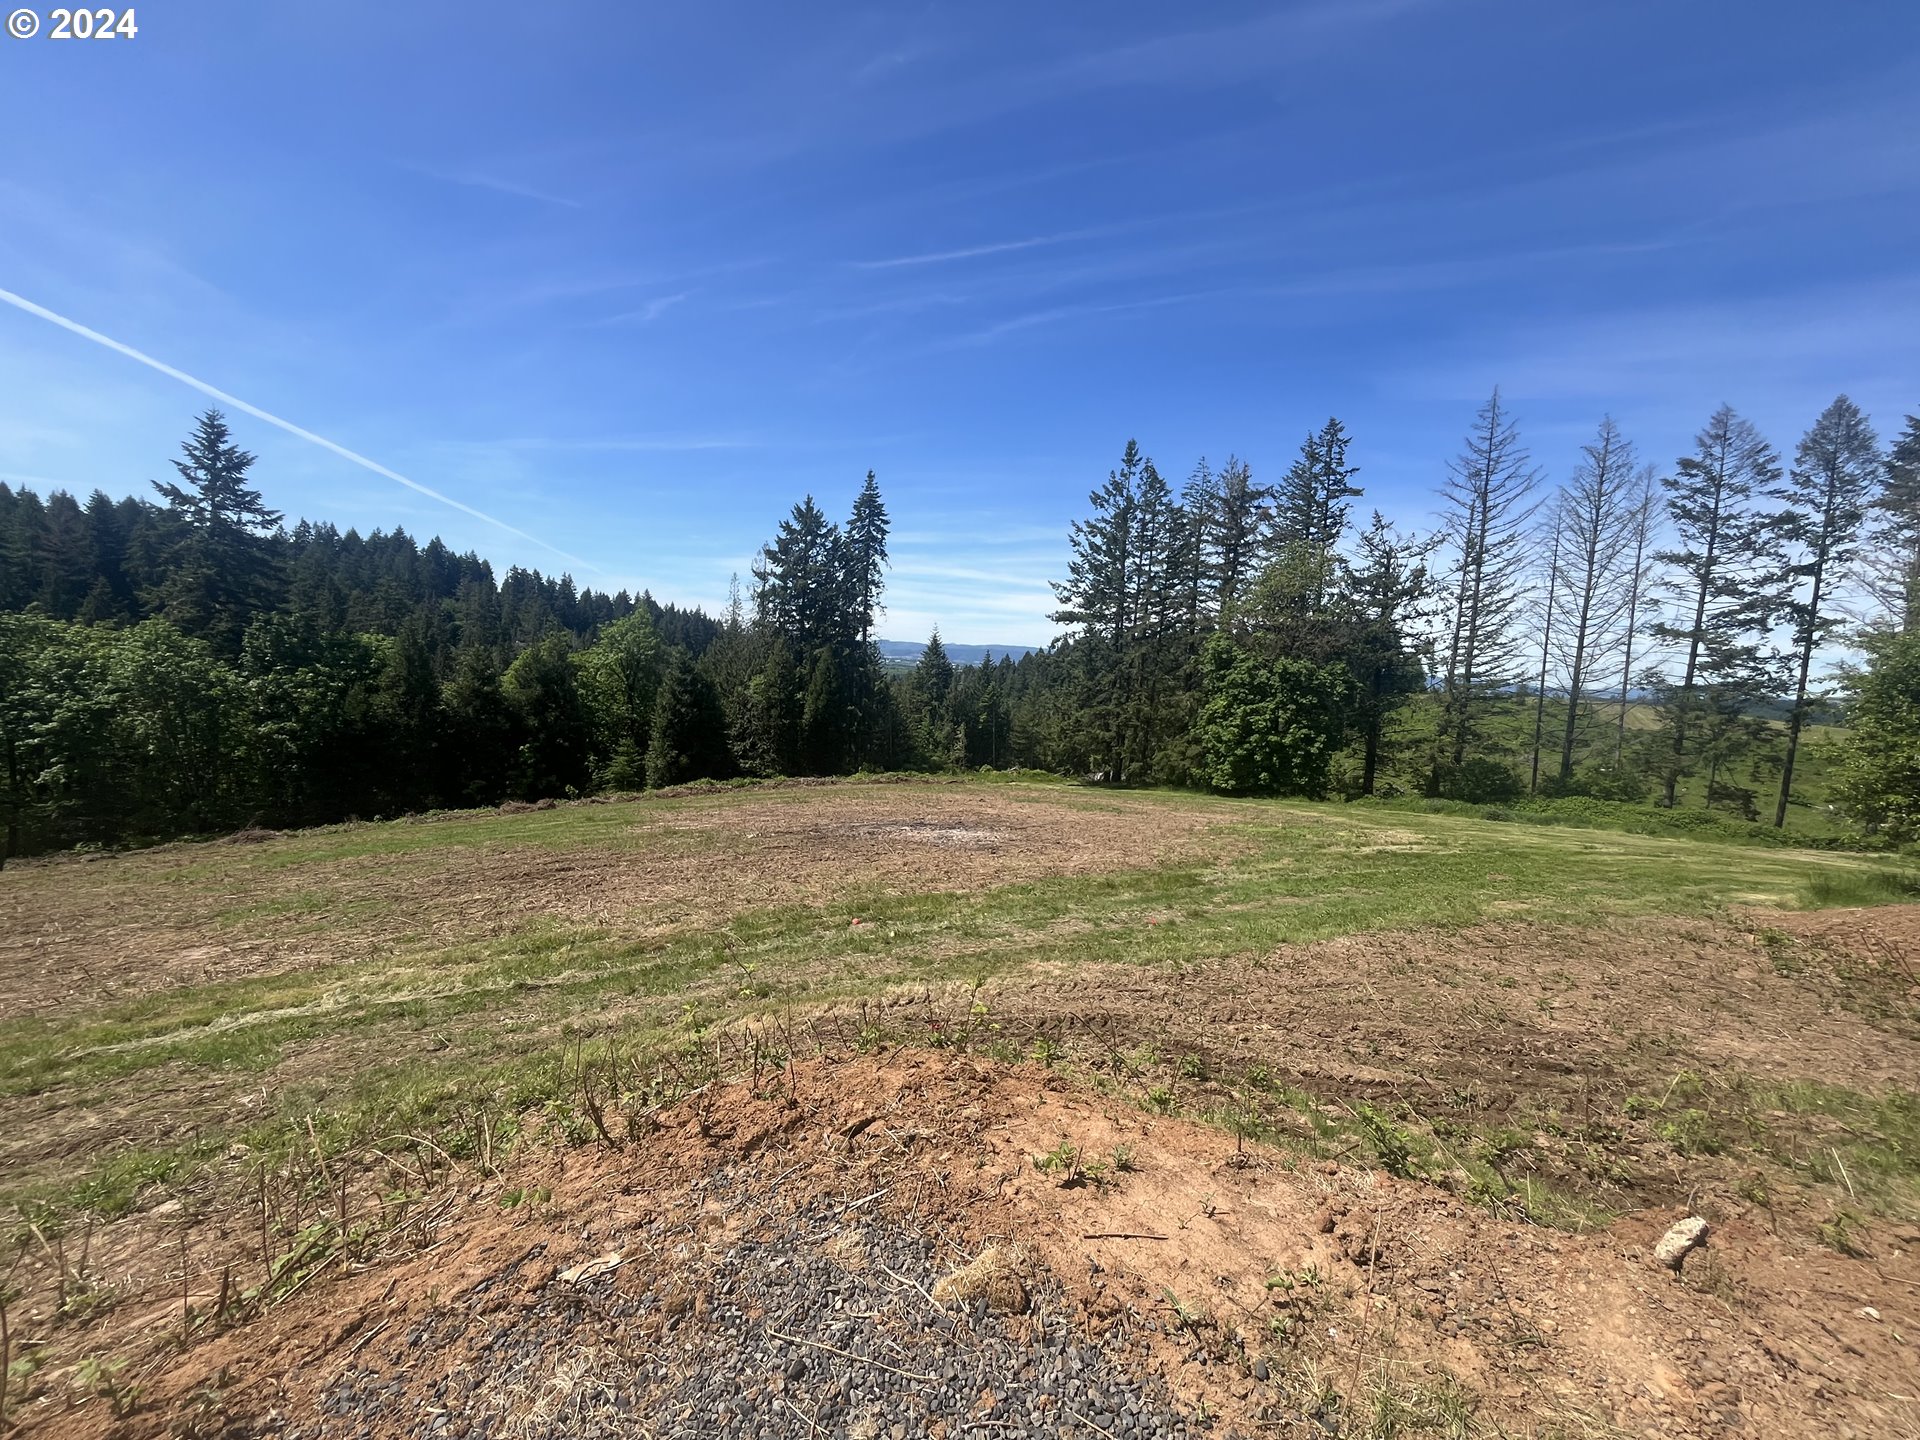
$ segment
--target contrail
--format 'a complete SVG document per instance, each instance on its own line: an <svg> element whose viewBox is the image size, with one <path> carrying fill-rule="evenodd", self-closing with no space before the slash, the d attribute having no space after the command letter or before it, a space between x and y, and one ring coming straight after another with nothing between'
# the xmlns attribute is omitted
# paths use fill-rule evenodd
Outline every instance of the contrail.
<svg viewBox="0 0 1920 1440"><path fill-rule="evenodd" d="M195 389L236 410L241 411L442 504L534 544L586 570L602 573L599 567L517 527L415 481L348 448L264 410L116 340L58 314L5 289L0 289L0 302L47 321L135 361Z"/></svg>

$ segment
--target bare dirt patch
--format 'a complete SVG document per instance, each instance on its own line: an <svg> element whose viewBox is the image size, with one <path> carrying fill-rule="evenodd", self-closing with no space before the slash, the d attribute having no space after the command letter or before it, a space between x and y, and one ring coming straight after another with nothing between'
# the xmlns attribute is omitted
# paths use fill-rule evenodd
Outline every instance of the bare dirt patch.
<svg viewBox="0 0 1920 1440"><path fill-rule="evenodd" d="M1916 997L1920 997L1920 905L1893 905L1862 909L1841 909L1765 916L1765 923L1811 947L1852 962L1869 974L1877 972L1895 983L1904 983Z"/></svg>
<svg viewBox="0 0 1920 1440"><path fill-rule="evenodd" d="M1703 1204L1714 1231L1676 1278L1649 1256L1673 1212L1640 1212L1587 1236L1509 1223L1427 1186L1344 1163L1299 1166L1272 1152L1242 1153L1227 1135L1076 1090L1045 1071L904 1053L887 1058L797 1065L776 1088L711 1090L660 1112L654 1134L621 1150L527 1151L505 1175L466 1186L414 1236L416 1252L321 1278L284 1306L173 1353L164 1281L146 1320L150 1349L101 1390L98 1372L40 1376L40 1396L20 1413L24 1433L54 1435L498 1436L526 1433L534 1402L595 1400L590 1433L639 1438L671 1419L697 1433L814 1436L822 1402L844 1406L843 1434L863 1404L912 1433L1284 1435L1407 1434L1912 1435L1920 1419L1911 1389L1918 1233L1875 1227L1867 1260L1819 1250ZM1037 1306L1029 1319L939 1302L900 1258L901 1237L918 1236L928 1259L956 1271L994 1246L1019 1259ZM1019 1324L1070 1326L1058 1385L1021 1389ZM684 1386L720 1336L752 1358L729 1383L726 1413ZM1166 1402L1168 1417L1141 1430L1082 1424L1079 1396L1117 1397L1109 1417ZM503 1412L476 1382L510 1372L542 1377L520 1411ZM185 1291L206 1305L220 1269L213 1256L188 1259ZM93 1335L136 1354L130 1306ZM929 1389L927 1366L944 1356L970 1383ZM845 1312L819 1302L821 1280L867 1301ZM784 1270L810 1279L805 1296L772 1280ZM688 1414L650 1408L675 1395ZM1022 1413L992 1408L1017 1393Z"/></svg>

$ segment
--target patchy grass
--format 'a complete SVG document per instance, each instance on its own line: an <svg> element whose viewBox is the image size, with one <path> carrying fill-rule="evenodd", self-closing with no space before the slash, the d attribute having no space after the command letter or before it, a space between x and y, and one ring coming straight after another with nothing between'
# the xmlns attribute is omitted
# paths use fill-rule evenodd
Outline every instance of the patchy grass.
<svg viewBox="0 0 1920 1440"><path fill-rule="evenodd" d="M739 907L718 920L666 925L652 912L597 922L545 913L491 936L444 928L372 944L334 964L190 984L0 1022L0 1120L13 1136L0 1198L59 1193L92 1209L125 1208L139 1188L236 1142L259 1148L306 1121L346 1141L385 1129L414 1129L455 1143L481 1102L508 1111L569 1101L568 1050L580 1036L616 1036L639 1054L682 1047L728 1022L874 996L906 983L973 980L1028 968L1108 962L1163 966L1358 933L1531 920L1573 923L1649 913L1696 915L1739 905L1860 904L1909 896L1910 873L1883 860L1598 831L1513 826L1447 814L994 784L999 802L1115 816L1172 812L1203 827L1181 858L1166 864L942 890L939 855L930 855L924 888L849 886L806 902ZM463 856L511 854L530 866L616 850L638 864L727 844L726 865L757 864L751 839L672 824L682 806L727 806L731 795L328 828L251 846L174 847L161 886L130 887L117 861L6 872L15 910L34 905L34 886L77 887L136 927L144 905L177 920L181 892L217 898L202 909L217 930L265 926L273 944L380 905L406 910L406 896L356 894L363 862L413 857L422 888L459 885ZM1330 1116L1304 1096L1286 1128L1308 1133L1328 1150L1355 1140L1387 1168L1417 1173L1445 1166L1398 1117ZM35 1133L78 1111L99 1120L82 1145ZM741 792L802 814L823 790ZM177 1085L189 1110L155 1124L150 1094ZM927 810L967 785L912 789ZM1166 1106L1203 1075L1168 1075ZM104 1142L119 1133L145 1148L118 1153ZM1862 1155L1863 1176L1886 1168Z"/></svg>
<svg viewBox="0 0 1920 1440"><path fill-rule="evenodd" d="M1907 902L1920 897L1920 874L1910 870L1875 869L1824 871L1813 876L1802 889L1801 902L1808 908L1851 907Z"/></svg>

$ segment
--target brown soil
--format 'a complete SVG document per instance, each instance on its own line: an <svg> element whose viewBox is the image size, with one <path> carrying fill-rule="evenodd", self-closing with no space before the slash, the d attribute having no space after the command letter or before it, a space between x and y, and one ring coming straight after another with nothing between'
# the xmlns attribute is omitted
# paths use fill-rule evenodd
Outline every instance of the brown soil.
<svg viewBox="0 0 1920 1440"><path fill-rule="evenodd" d="M1209 816L1122 795L1062 804L1039 789L1002 794L988 788L922 784L825 786L684 797L669 809L615 805L594 814L633 817L580 831L565 828L590 802L553 811L551 836L518 842L451 845L276 865L279 856L313 850L315 834L260 838L237 852L212 845L174 845L114 858L105 871L75 858L17 865L0 875L0 1014L41 1015L167 989L354 961L437 930L483 940L543 919L640 937L732 916L750 907L831 901L875 893L962 891L1044 877L1119 871L1176 858L1213 821ZM422 820L437 827L486 826L493 812Z"/></svg>
<svg viewBox="0 0 1920 1440"><path fill-rule="evenodd" d="M1816 950L1849 962L1869 975L1876 974L1920 992L1920 904L1855 909L1838 909L1770 916L1767 923Z"/></svg>
<svg viewBox="0 0 1920 1440"><path fill-rule="evenodd" d="M462 1187L409 1234L415 1252L321 1278L279 1309L173 1355L167 1346L118 1379L125 1418L98 1397L75 1409L45 1399L21 1416L29 1435L428 1434L423 1398L455 1368L485 1366L479 1343L506 1330L585 1262L620 1257L609 1283L630 1292L688 1289L700 1255L799 1194L824 1196L948 1239L958 1257L998 1244L1059 1284L1090 1334L1150 1317L1156 1328L1128 1360L1161 1377L1189 1406L1203 1399L1230 1435L1346 1434L1388 1392L1413 1408L1451 1394L1487 1433L1912 1436L1920 1433L1913 1341L1920 1328L1920 1231L1880 1226L1864 1237L1868 1258L1848 1258L1703 1205L1715 1228L1677 1277L1651 1263L1649 1250L1676 1212L1635 1212L1601 1233L1579 1235L1505 1222L1432 1187L1333 1162L1296 1167L1277 1153L1239 1154L1230 1136L1068 1087L1049 1071L913 1053L801 1065L755 1095L744 1084L706 1092L661 1113L653 1134L628 1148L530 1152L507 1176ZM400 1377L372 1424L324 1419L318 1405L328 1386L356 1365ZM1086 1160L1130 1149L1131 1168L1089 1180L1035 1161L1065 1144ZM701 1180L725 1168L740 1185L739 1203L702 1203ZM471 1337L417 1355L410 1340L432 1332ZM214 1274L203 1268L187 1284L197 1305L208 1304ZM179 1319L162 1294L145 1320L158 1330ZM650 1349L680 1343L655 1329L622 1338ZM705 1312L692 1292L677 1309L696 1330ZM649 1249L665 1220L686 1243ZM552 1197L502 1209L505 1191ZM550 1363L558 1374L576 1347L560 1345Z"/></svg>

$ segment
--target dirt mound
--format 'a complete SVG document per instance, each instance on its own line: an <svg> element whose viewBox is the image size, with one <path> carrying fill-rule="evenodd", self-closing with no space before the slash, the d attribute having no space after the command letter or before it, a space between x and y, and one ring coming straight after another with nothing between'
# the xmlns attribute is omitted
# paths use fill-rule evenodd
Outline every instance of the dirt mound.
<svg viewBox="0 0 1920 1440"><path fill-rule="evenodd" d="M1433 1187L1330 1161L1312 1164L1066 1085L1051 1071L904 1051L887 1057L800 1064L747 1084L705 1090L655 1114L645 1138L620 1148L527 1149L508 1171L453 1191L412 1257L321 1278L268 1314L175 1354L179 1308L150 1313L154 1357L116 1381L122 1418L100 1397L74 1409L45 1398L21 1414L27 1434L397 1436L646 1435L1111 1435L1596 1434L1610 1425L1655 1435L1911 1435L1920 1423L1912 1386L1918 1231L1871 1232L1865 1260L1795 1243L1738 1216L1710 1213L1712 1237L1674 1276L1650 1256L1675 1212L1640 1212L1599 1233L1577 1234L1504 1221ZM1001 1316L979 1296L934 1287L990 1250L1014 1256L1032 1313Z"/></svg>

